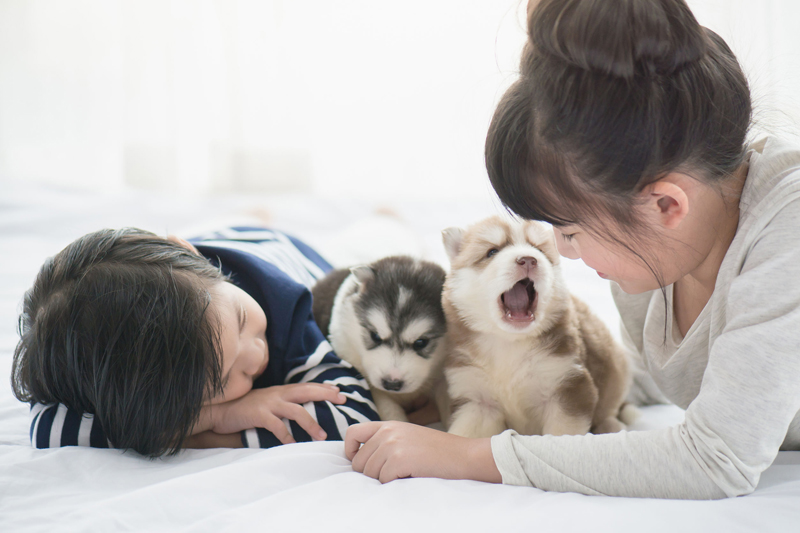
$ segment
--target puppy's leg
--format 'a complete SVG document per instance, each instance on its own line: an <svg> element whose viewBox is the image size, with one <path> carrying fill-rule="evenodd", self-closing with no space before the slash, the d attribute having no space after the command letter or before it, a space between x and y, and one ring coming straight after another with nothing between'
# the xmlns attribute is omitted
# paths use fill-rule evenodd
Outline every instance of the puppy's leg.
<svg viewBox="0 0 800 533"><path fill-rule="evenodd" d="M618 418L614 417L609 417L597 424L592 427L592 433L598 434L609 433L613 433L621 431L626 428L626 425L619 420Z"/></svg>
<svg viewBox="0 0 800 533"><path fill-rule="evenodd" d="M451 399L452 414L448 430L449 433L472 438L488 437L502 432L507 428L504 414L499 404L495 401L492 393L486 386L488 379L484 372L478 368L469 366L446 369L446 375L448 386L448 392Z"/></svg>
<svg viewBox="0 0 800 533"><path fill-rule="evenodd" d="M481 401L467 401L456 410L452 416L452 420L448 432L457 435L470 438L480 438L489 437L503 432L507 428L502 411L492 407Z"/></svg>
<svg viewBox="0 0 800 533"><path fill-rule="evenodd" d="M406 422L408 421L404 408L400 405L384 391L373 388L371 390L373 398L377 408L378 413L381 419L385 421L390 420L394 420Z"/></svg>
<svg viewBox="0 0 800 533"><path fill-rule="evenodd" d="M564 379L559 388L546 404L543 415L543 434L560 435L573 435L586 434L590 429L594 412L598 399L598 392L588 372L584 370L580 373L572 375Z"/></svg>

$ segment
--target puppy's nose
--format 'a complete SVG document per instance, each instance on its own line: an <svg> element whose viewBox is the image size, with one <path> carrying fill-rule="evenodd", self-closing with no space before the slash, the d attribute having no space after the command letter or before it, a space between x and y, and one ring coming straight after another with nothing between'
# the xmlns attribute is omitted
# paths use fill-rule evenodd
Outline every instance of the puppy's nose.
<svg viewBox="0 0 800 533"><path fill-rule="evenodd" d="M401 380L394 380L382 379L382 386L388 391L400 391L405 383Z"/></svg>
<svg viewBox="0 0 800 533"><path fill-rule="evenodd" d="M537 260L534 258L529 256L526 256L522 257L518 257L516 260L517 264L521 266L534 267L537 265Z"/></svg>

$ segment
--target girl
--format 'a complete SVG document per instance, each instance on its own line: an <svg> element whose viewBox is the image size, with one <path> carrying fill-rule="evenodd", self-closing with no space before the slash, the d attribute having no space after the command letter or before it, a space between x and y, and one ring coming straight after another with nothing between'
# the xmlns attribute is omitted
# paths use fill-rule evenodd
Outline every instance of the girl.
<svg viewBox="0 0 800 533"><path fill-rule="evenodd" d="M800 167L800 151L772 137L745 145L752 113L748 84L731 50L719 36L700 26L683 0L531 0L528 9L529 40L523 53L520 79L508 90L496 111L486 142L486 164L492 184L504 204L520 216L551 222L561 254L584 262L611 281L626 344L641 365L631 396L643 403L665 397L686 410L684 424L659 431L574 436L522 436L510 430L490 439L468 440L427 429L394 423L363 424L349 429L345 446L355 469L384 481L410 476L461 478L534 486L545 490L639 497L710 499L750 494L780 449L800 450Z"/></svg>
<svg viewBox="0 0 800 533"><path fill-rule="evenodd" d="M26 293L21 320L21 339L15 351L12 378L16 397L32 404L31 442L39 448L75 445L124 448L152 457L178 452L183 447L267 447L295 441L340 440L349 424L379 419L364 379L351 366L336 357L312 318L310 286L332 267L305 244L282 233L261 228L233 228L194 240L196 247L178 238L165 239L139 229L102 230L81 237L43 265L31 290Z"/></svg>

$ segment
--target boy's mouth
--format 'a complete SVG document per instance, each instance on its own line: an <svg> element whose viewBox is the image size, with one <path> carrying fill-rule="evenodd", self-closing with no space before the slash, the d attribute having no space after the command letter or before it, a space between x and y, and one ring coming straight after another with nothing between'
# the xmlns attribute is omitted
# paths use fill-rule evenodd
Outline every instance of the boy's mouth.
<svg viewBox="0 0 800 533"><path fill-rule="evenodd" d="M504 320L516 326L523 326L527 325L535 320L535 313L538 302L538 294L535 289L534 282L528 278L524 278L516 283L512 288L501 295L499 301Z"/></svg>

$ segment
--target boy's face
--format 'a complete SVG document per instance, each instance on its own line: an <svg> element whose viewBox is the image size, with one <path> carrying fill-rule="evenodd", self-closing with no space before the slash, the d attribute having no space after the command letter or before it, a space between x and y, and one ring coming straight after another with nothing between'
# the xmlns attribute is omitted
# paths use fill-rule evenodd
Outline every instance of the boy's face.
<svg viewBox="0 0 800 533"><path fill-rule="evenodd" d="M212 305L218 314L220 322L220 334L222 354L222 393L208 400L205 404L218 404L242 397L252 389L253 381L266 370L269 357L266 335L267 320L263 310L249 294L230 282L220 282L212 288Z"/></svg>

